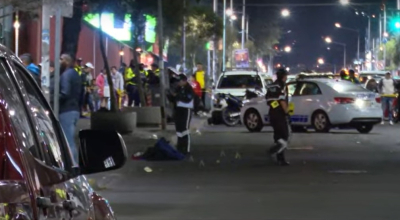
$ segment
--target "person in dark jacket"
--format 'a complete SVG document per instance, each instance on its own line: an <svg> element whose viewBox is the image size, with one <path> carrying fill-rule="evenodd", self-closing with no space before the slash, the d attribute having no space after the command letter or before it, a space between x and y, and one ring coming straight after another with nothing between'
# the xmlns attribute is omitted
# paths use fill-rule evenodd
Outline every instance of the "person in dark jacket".
<svg viewBox="0 0 400 220"><path fill-rule="evenodd" d="M169 94L170 98L174 100L175 104L175 125L177 137L178 138L177 145L177 150L181 152L182 154L187 155L190 151L190 123L192 114L192 110L194 106L194 98L195 94L191 86L188 82L187 77L183 74L179 74L179 82L175 92L172 92Z"/></svg>
<svg viewBox="0 0 400 220"><path fill-rule="evenodd" d="M29 54L22 54L20 58L24 65L26 67L40 87L41 84L40 71L39 67L37 66L33 63L33 59L31 55Z"/></svg>
<svg viewBox="0 0 400 220"><path fill-rule="evenodd" d="M354 84L360 84L360 81L356 78L355 73L355 71L351 69L349 71L349 78L348 80Z"/></svg>
<svg viewBox="0 0 400 220"><path fill-rule="evenodd" d="M81 95L81 91L80 89L82 86L81 78L79 74L74 68L74 58L70 55L64 53L61 57L61 67L62 73L60 77L60 83L59 106L59 120L64 132L69 145L73 160L76 166L79 164L79 154L77 149L75 145L74 137L76 126L80 116L80 109L79 102Z"/></svg>

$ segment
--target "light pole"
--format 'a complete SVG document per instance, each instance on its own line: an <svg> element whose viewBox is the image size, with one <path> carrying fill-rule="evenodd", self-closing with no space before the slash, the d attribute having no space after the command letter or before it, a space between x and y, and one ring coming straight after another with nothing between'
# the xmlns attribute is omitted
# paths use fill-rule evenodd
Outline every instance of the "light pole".
<svg viewBox="0 0 400 220"><path fill-rule="evenodd" d="M224 72L226 68L226 22L228 11L226 9L226 0L224 0L223 3L223 13L224 11L223 20L223 48L222 65L222 71ZM234 11L230 11L231 16L233 12Z"/></svg>
<svg viewBox="0 0 400 220"><path fill-rule="evenodd" d="M323 65L324 63L324 59L322 58L320 58L317 60L318 64Z"/></svg>
<svg viewBox="0 0 400 220"><path fill-rule="evenodd" d="M339 23L335 23L335 27L346 30L356 32L358 36L357 45L357 60L359 63L360 57L360 31L356 29L349 28L341 26L341 24Z"/></svg>
<svg viewBox="0 0 400 220"><path fill-rule="evenodd" d="M286 46L284 49L284 50L286 53L290 53L292 49L290 46Z"/></svg>
<svg viewBox="0 0 400 220"><path fill-rule="evenodd" d="M346 44L332 41L333 40L329 37L326 37L325 40L326 43L331 44L336 44L342 46L343 46L344 50L344 56L343 63L345 69L346 67Z"/></svg>
<svg viewBox="0 0 400 220"><path fill-rule="evenodd" d="M19 33L20 25L19 21L18 12L16 12L15 20L14 24L15 32L15 54L18 58L19 54Z"/></svg>
<svg viewBox="0 0 400 220"><path fill-rule="evenodd" d="M246 0L243 0L242 13L242 23L241 27L242 31L242 36L241 36L242 38L241 40L242 46L241 45L242 49L244 49L245 39L245 26L246 10L245 12L246 6L245 7L246 3Z"/></svg>

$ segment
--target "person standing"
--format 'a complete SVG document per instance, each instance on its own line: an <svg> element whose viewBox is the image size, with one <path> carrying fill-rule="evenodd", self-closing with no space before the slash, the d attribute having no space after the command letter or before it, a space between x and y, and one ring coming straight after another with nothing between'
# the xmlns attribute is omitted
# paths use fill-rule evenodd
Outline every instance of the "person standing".
<svg viewBox="0 0 400 220"><path fill-rule="evenodd" d="M348 80L354 84L360 84L360 81L356 78L355 73L356 72L352 69L350 70L349 71L349 78Z"/></svg>
<svg viewBox="0 0 400 220"><path fill-rule="evenodd" d="M22 54L20 58L23 64L28 70L39 86L39 88L41 84L40 71L39 67L34 64L32 57L30 54Z"/></svg>
<svg viewBox="0 0 400 220"><path fill-rule="evenodd" d="M81 93L80 89L75 88L82 88L81 76L80 78L79 73L74 70L74 60L72 56L68 54L62 54L60 59L61 63L62 73L60 77L59 112L59 120L64 132L69 145L70 151L72 155L74 164L77 166L79 163L79 153L76 147L74 137L75 133L76 125L79 119L80 113L80 109L79 102Z"/></svg>
<svg viewBox="0 0 400 220"><path fill-rule="evenodd" d="M283 69L279 69L276 74L277 78L275 82L267 86L266 102L269 107L269 120L274 132L274 141L276 145L272 148L271 148L270 152L272 155L276 155L278 164L282 166L288 165L290 164L286 161L284 152L288 146L288 142L290 133L288 116L289 110L288 103L287 88L285 88L285 83L287 79L287 72Z"/></svg>
<svg viewBox="0 0 400 220"><path fill-rule="evenodd" d="M393 109L393 103L395 98L396 88L396 83L394 79L392 79L391 73L387 72L384 78L382 78L379 82L378 86L378 90L381 95L381 102L383 114L383 118L384 118L388 109L389 122L392 126L393 124L393 117L392 113ZM384 120L382 120L382 124L384 124Z"/></svg>
<svg viewBox="0 0 400 220"><path fill-rule="evenodd" d="M89 106L89 108L90 112L94 112L94 107L92 102L91 89L91 83L93 78L92 73L92 72L94 69L94 67L92 63L89 62L85 64L82 70L81 78L82 82L82 97L81 106L82 104L81 111L81 117L83 116L82 111L86 109L87 111L87 106Z"/></svg>
<svg viewBox="0 0 400 220"><path fill-rule="evenodd" d="M126 89L128 94L128 105L130 108L134 104L135 106L139 106L140 104L140 97L138 89L136 83L136 75L134 72L135 69L134 60L131 60L129 67L126 68L124 75L126 85Z"/></svg>
<svg viewBox="0 0 400 220"><path fill-rule="evenodd" d="M191 86L193 90L195 95L194 100L194 114L197 115L201 109L202 105L201 101L202 95L202 91L200 85L196 80L194 75L192 75L189 81Z"/></svg>
<svg viewBox="0 0 400 220"><path fill-rule="evenodd" d="M111 67L112 77L113 81L114 91L117 96L116 95L117 100L118 108L121 109L122 99L124 88L124 82L122 74L119 72L118 71L116 66L112 66L114 67Z"/></svg>
<svg viewBox="0 0 400 220"><path fill-rule="evenodd" d="M198 63L196 67L196 72L194 74L196 80L200 85L202 92L202 94L201 99L204 106L205 106L206 88L205 71L203 69L203 65L200 63Z"/></svg>
<svg viewBox="0 0 400 220"><path fill-rule="evenodd" d="M194 93L192 88L188 82L187 77L183 74L179 74L179 82L176 91L169 94L175 103L175 125L177 137L178 138L177 145L177 150L181 152L182 154L186 155L190 153L190 130L189 130L192 113L192 110L194 106Z"/></svg>

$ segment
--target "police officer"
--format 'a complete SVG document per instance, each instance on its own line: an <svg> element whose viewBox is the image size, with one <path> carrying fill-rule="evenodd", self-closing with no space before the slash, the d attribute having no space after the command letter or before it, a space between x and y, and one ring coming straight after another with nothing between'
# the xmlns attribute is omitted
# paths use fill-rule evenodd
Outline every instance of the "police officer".
<svg viewBox="0 0 400 220"><path fill-rule="evenodd" d="M354 84L360 84L360 81L356 78L355 73L356 72L352 69L350 69L349 72L349 76L348 80Z"/></svg>
<svg viewBox="0 0 400 220"><path fill-rule="evenodd" d="M287 91L285 87L285 83L287 79L287 72L283 69L279 69L276 74L277 78L275 82L269 85L268 84L266 97L269 108L269 117L270 123L273 128L274 132L274 140L276 145L269 150L272 155L276 155L278 164L284 166L289 164L285 158L284 152L288 146L288 143L290 132L288 116L289 110Z"/></svg>
<svg viewBox="0 0 400 220"><path fill-rule="evenodd" d="M129 67L128 67L125 69L124 78L126 86L126 90L128 94L128 106L131 107L133 103L135 106L139 106L140 104L140 98L138 90L136 83L136 75L134 71L135 67L134 62L134 60L131 60Z"/></svg>
<svg viewBox="0 0 400 220"><path fill-rule="evenodd" d="M169 96L174 100L175 104L175 125L177 137L178 138L177 145L177 150L181 152L182 154L187 155L190 151L190 137L189 130L192 113L192 109L194 108L194 94L193 90L191 86L188 82L186 75L180 73L178 85L175 92L170 92Z"/></svg>

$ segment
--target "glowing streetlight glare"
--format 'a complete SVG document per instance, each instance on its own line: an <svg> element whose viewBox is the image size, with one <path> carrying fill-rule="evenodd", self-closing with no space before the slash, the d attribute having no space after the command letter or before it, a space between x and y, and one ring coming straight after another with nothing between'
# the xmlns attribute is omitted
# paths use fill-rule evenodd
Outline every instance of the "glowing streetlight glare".
<svg viewBox="0 0 400 220"><path fill-rule="evenodd" d="M14 27L15 29L19 29L20 28L20 24L19 21L15 21L14 23Z"/></svg>
<svg viewBox="0 0 400 220"><path fill-rule="evenodd" d="M282 65L278 63L276 66L278 67L276 68L280 68L281 66Z"/></svg>
<svg viewBox="0 0 400 220"><path fill-rule="evenodd" d="M231 14L231 18L230 16L231 20L237 20L237 16L233 14L232 16Z"/></svg>
<svg viewBox="0 0 400 220"><path fill-rule="evenodd" d="M284 9L281 11L281 15L284 17L286 17L290 16L290 11L288 9Z"/></svg>
<svg viewBox="0 0 400 220"><path fill-rule="evenodd" d="M290 46L286 46L284 49L284 51L288 53L292 51L291 50L292 48Z"/></svg>
<svg viewBox="0 0 400 220"><path fill-rule="evenodd" d="M286 71L288 71L289 73L290 69L289 67L288 67L286 67Z"/></svg>
<svg viewBox="0 0 400 220"><path fill-rule="evenodd" d="M326 37L325 40L325 42L330 43L332 43L332 39L330 37Z"/></svg>
<svg viewBox="0 0 400 220"><path fill-rule="evenodd" d="M124 51L120 51L119 54L120 56L124 56Z"/></svg>
<svg viewBox="0 0 400 220"><path fill-rule="evenodd" d="M348 5L350 3L349 0L341 0L339 1L341 5Z"/></svg>
<svg viewBox="0 0 400 220"><path fill-rule="evenodd" d="M384 33L383 34L384 37L388 37L390 35L386 32Z"/></svg>
<svg viewBox="0 0 400 220"><path fill-rule="evenodd" d="M340 28L341 28L341 24L339 23L335 23L335 27Z"/></svg>
<svg viewBox="0 0 400 220"><path fill-rule="evenodd" d="M323 58L319 58L318 60L318 64L322 65L323 63L324 65L324 59Z"/></svg>
<svg viewBox="0 0 400 220"><path fill-rule="evenodd" d="M226 15L228 16L232 16L233 14L233 10L230 8L226 10Z"/></svg>

